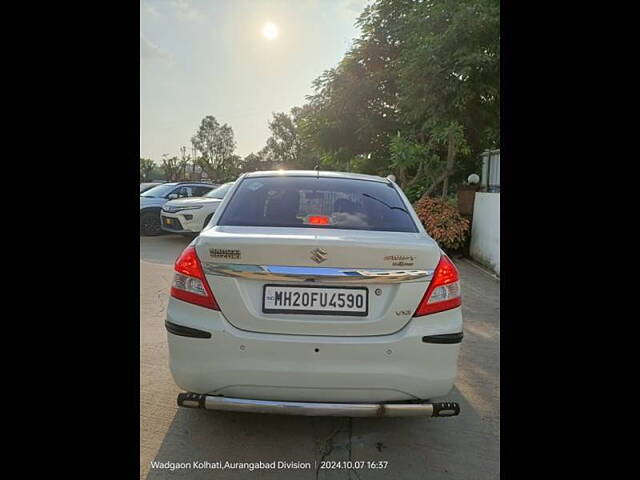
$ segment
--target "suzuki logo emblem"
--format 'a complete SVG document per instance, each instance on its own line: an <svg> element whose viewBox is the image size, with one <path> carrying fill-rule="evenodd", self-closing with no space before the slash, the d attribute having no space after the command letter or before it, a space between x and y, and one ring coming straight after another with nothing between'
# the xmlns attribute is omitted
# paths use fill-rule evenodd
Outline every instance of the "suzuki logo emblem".
<svg viewBox="0 0 640 480"><path fill-rule="evenodd" d="M318 248L317 248L313 250L312 249L310 258L316 262L316 263L320 263L326 260L327 256L327 252L325 250Z"/></svg>

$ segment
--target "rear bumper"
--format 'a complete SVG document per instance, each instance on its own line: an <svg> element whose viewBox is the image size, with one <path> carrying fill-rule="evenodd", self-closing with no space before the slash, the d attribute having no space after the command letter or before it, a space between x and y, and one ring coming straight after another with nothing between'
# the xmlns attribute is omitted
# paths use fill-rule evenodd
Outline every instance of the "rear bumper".
<svg viewBox="0 0 640 480"><path fill-rule="evenodd" d="M239 412L310 416L336 416L359 417L388 417L411 416L430 416L434 417L455 416L460 412L459 405L454 402L430 403L380 404L330 403L295 402L254 400L195 394L191 393L180 393L177 399L178 406L184 407Z"/></svg>
<svg viewBox="0 0 640 480"><path fill-rule="evenodd" d="M229 323L221 313L170 298L167 317L171 372L177 385L187 392L244 399L259 399L265 401L308 402L375 403L430 399L446 395L452 388L456 373L460 343L433 343L429 341L444 335L450 339L463 330L460 308L412 319L402 330L390 335L354 337L287 335L250 332L238 329Z"/></svg>

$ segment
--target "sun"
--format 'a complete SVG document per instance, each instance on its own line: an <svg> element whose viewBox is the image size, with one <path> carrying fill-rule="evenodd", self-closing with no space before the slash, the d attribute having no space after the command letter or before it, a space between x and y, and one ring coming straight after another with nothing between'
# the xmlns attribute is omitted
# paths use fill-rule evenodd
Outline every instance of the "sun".
<svg viewBox="0 0 640 480"><path fill-rule="evenodd" d="M278 35L278 27L274 23L268 22L264 24L262 29L262 33L264 37L271 40L276 38Z"/></svg>

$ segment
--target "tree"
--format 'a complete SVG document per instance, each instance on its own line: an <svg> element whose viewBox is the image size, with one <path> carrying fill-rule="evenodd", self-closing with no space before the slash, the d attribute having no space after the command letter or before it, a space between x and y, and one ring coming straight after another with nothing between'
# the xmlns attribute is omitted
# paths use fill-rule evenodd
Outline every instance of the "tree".
<svg viewBox="0 0 640 480"><path fill-rule="evenodd" d="M169 158L167 154L163 154L163 158L161 166L164 172L167 181L172 182L179 181L181 166L178 157L174 156Z"/></svg>
<svg viewBox="0 0 640 480"><path fill-rule="evenodd" d="M248 172L257 171L261 169L259 167L260 163L260 157L253 152L244 157L242 164L242 172Z"/></svg>
<svg viewBox="0 0 640 480"><path fill-rule="evenodd" d="M207 174L210 179L221 182L227 181L231 179L237 170L238 157L234 155L235 145L234 136L232 128L226 124L220 125L213 116L206 116L202 121L196 133L191 140L193 146L201 155L198 160L198 164Z"/></svg>
<svg viewBox="0 0 640 480"><path fill-rule="evenodd" d="M439 181L443 183L442 196L448 195L449 179L454 173L459 156L477 158L483 149L498 147L499 137L499 0L474 0L470 1L446 0L434 0L429 2L415 2L407 21L404 47L397 62L398 80L399 108L402 119L407 123L414 125L414 134L422 138L433 139L444 148L442 154L444 168ZM432 185L424 194L430 195L436 186Z"/></svg>
<svg viewBox="0 0 640 480"><path fill-rule="evenodd" d="M224 175L220 181L223 182L227 182L236 180L238 176L242 173L242 164L243 158L236 154L232 154L228 159L227 164L225 168Z"/></svg>
<svg viewBox="0 0 640 480"><path fill-rule="evenodd" d="M447 195L452 181L475 169L482 150L499 147L499 64L499 0L377 0L365 9L357 21L362 33L336 68L326 71L313 82L314 94L308 97L307 110L300 128L307 144L312 145L325 166L338 169L354 169L368 173L387 174L391 168L406 186L420 187L426 195L432 195L441 184L443 197Z"/></svg>
<svg viewBox="0 0 640 480"><path fill-rule="evenodd" d="M151 182L151 175L155 165L152 159L140 158L140 182Z"/></svg>
<svg viewBox="0 0 640 480"><path fill-rule="evenodd" d="M307 97L312 108L313 116L307 127L315 137L324 164L338 169L354 169L366 173L386 174L389 168L389 150L390 134L404 128L399 122L397 105L398 101L396 84L397 80L394 64L401 51L400 33L406 20L406 13L414 2L406 0L396 0L392 2L379 2L366 8L356 22L363 32L336 68L326 71L312 83L316 94Z"/></svg>
<svg viewBox="0 0 640 480"><path fill-rule="evenodd" d="M264 165L270 164L270 168L283 167L289 169L306 169L313 168L318 162L318 158L309 139L304 129L304 125L308 118L309 106L292 108L289 114L283 112L273 113L273 117L269 124L271 135L267 140L266 146L258 153Z"/></svg>
<svg viewBox="0 0 640 480"><path fill-rule="evenodd" d="M309 117L305 125L306 132L312 136L322 162L327 167L342 170L350 169L353 159L358 156L365 155L368 161L357 163L367 173L379 173L388 161L388 132L396 128L391 110L384 102L384 95L361 61L357 47L346 55L337 68L326 71L313 83L316 93L308 98L311 106Z"/></svg>
<svg viewBox="0 0 640 480"><path fill-rule="evenodd" d="M423 145L412 141L402 136L400 132L398 132L391 140L390 145L390 167L395 172L399 186L403 188L409 188L422 176L425 169L426 159L429 150ZM408 173L417 169L414 175Z"/></svg>
<svg viewBox="0 0 640 480"><path fill-rule="evenodd" d="M240 173L248 172L270 170L272 169L272 163L267 161L265 153L266 151L266 147L257 153L250 153L242 160L241 164Z"/></svg>
<svg viewBox="0 0 640 480"><path fill-rule="evenodd" d="M269 127L271 134L267 141L267 147L272 153L275 161L290 166L294 166L298 164L301 147L296 128L291 117L285 113L274 113L273 118L269 123Z"/></svg>
<svg viewBox="0 0 640 480"><path fill-rule="evenodd" d="M455 185L479 167L480 152L500 146L500 23L499 0L375 0L362 13L356 22L362 32L336 67L325 71L312 82L313 92L301 107L295 107L289 112L274 113L269 122L270 135L263 149L242 159L234 155L235 144L231 126L219 124L213 116L206 116L192 139L194 158L211 179L219 181L233 180L239 172L279 168L313 169L317 163L326 168L384 175L394 173L402 187L410 191L410 198L439 194L445 199Z"/></svg>
<svg viewBox="0 0 640 480"><path fill-rule="evenodd" d="M187 180L187 168L190 162L191 158L186 152L186 146L182 146L180 149L181 156L179 162L180 176L182 180ZM193 178L190 179L193 180Z"/></svg>

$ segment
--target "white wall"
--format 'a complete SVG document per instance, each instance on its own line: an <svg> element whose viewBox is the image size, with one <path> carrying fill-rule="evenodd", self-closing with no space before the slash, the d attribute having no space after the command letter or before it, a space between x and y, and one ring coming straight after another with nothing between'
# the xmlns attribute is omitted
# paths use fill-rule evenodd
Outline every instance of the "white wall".
<svg viewBox="0 0 640 480"><path fill-rule="evenodd" d="M500 273L500 193L493 193L477 192L475 196L470 249L471 257L475 260L489 268L499 275Z"/></svg>

